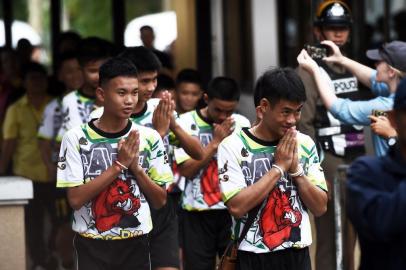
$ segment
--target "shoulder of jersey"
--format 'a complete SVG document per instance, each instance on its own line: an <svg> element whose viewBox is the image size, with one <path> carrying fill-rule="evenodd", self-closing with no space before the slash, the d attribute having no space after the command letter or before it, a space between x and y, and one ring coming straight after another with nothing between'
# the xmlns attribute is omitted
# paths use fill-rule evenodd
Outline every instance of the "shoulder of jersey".
<svg viewBox="0 0 406 270"><path fill-rule="evenodd" d="M53 109L58 106L59 102L58 104L58 100L59 99L55 98L53 99L47 103L45 110L48 110Z"/></svg>
<svg viewBox="0 0 406 270"><path fill-rule="evenodd" d="M140 136L147 137L153 136L158 137L160 137L159 133L154 129L152 128L141 125L138 124L132 121L132 129L138 130Z"/></svg>
<svg viewBox="0 0 406 270"><path fill-rule="evenodd" d="M103 106L96 109L91 112L90 117L92 119L97 119L101 117L104 111L104 107Z"/></svg>
<svg viewBox="0 0 406 270"><path fill-rule="evenodd" d="M240 129L239 131L231 133L230 135L223 139L224 140L220 143L223 145L226 145L224 144L231 146L234 150L235 146L237 146L240 139L239 134L241 131Z"/></svg>
<svg viewBox="0 0 406 270"><path fill-rule="evenodd" d="M249 119L242 115L237 113L234 113L232 116L234 120L238 123L243 124L248 124L246 125L250 126L250 123Z"/></svg>
<svg viewBox="0 0 406 270"><path fill-rule="evenodd" d="M303 143L307 142L310 143L308 142L312 142L314 143L311 137L310 136L300 132L301 131L297 131L297 138L299 142Z"/></svg>
<svg viewBox="0 0 406 270"><path fill-rule="evenodd" d="M193 111L191 111L184 113L178 115L179 119L188 119L193 118L193 114L195 113L194 109Z"/></svg>
<svg viewBox="0 0 406 270"><path fill-rule="evenodd" d="M160 99L156 98L152 98L147 101L148 106L157 107L160 101Z"/></svg>
<svg viewBox="0 0 406 270"><path fill-rule="evenodd" d="M80 134L83 134L83 130L81 129L87 124L81 124L83 125L76 126L72 128L67 131L66 132L63 136L64 137L68 137L72 138L73 137L77 137L79 133Z"/></svg>
<svg viewBox="0 0 406 270"><path fill-rule="evenodd" d="M76 90L74 91L73 91L67 94L63 97L62 102L66 102L67 100L74 99L76 98L76 94L77 90Z"/></svg>

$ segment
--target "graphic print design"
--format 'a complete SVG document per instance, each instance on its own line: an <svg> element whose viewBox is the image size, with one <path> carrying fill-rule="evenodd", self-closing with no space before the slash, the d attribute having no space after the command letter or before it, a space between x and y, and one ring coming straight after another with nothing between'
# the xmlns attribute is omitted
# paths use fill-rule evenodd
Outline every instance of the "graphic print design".
<svg viewBox="0 0 406 270"><path fill-rule="evenodd" d="M221 194L218 176L218 172L217 161L213 159L212 159L206 169L201 179L201 188L203 195L203 199L208 206L211 206L216 204L220 202L221 200Z"/></svg>
<svg viewBox="0 0 406 270"><path fill-rule="evenodd" d="M203 195L203 200L209 207L215 205L221 201L221 194L219 181L218 176L218 171L217 160L214 156L204 171L201 177L200 186L201 191ZM205 147L209 144L212 139L212 134L211 129L199 132L199 138L203 147Z"/></svg>
<svg viewBox="0 0 406 270"><path fill-rule="evenodd" d="M289 200L290 196L290 192L283 192L277 187L275 187L269 196L267 203L262 211L262 215L260 219L260 225L263 236L263 241L270 250L272 250L287 241L292 241L291 237L292 229L299 227L302 219L301 212L297 208L293 209Z"/></svg>
<svg viewBox="0 0 406 270"><path fill-rule="evenodd" d="M261 208L259 213L256 219L245 239L250 243L258 248L265 249L264 244L270 251L286 243L291 242L295 243L301 240L300 223L301 225L303 207L298 195L297 188L292 184L292 179L283 177L277 183L275 187L269 195L266 201ZM246 155L245 151L241 151L241 155L249 159L241 161L241 169L244 175L247 186L252 185L270 170L274 159L272 153L250 153Z"/></svg>
<svg viewBox="0 0 406 270"><path fill-rule="evenodd" d="M129 180L116 179L109 187L99 194L92 204L92 213L95 220L97 230L101 233L109 230L115 227L127 228L128 227L137 227L140 223L135 215L134 215L140 207L141 203L139 197L135 197L132 192L133 188Z"/></svg>

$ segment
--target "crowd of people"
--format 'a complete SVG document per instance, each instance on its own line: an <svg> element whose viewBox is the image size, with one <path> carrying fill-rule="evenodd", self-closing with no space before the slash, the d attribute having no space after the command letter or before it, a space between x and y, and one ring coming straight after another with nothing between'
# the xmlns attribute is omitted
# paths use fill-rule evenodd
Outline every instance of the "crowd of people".
<svg viewBox="0 0 406 270"><path fill-rule="evenodd" d="M329 0L319 6L314 24L314 34L327 54L320 57L304 49L297 56L298 67L267 70L257 79L253 92L256 118L253 123L236 112L240 97L240 87L234 79L222 76L213 78L206 87L197 69L183 69L174 77L171 58L153 48L153 29L147 25L140 29L145 46L118 48L109 42L95 37L83 38L70 31L61 35L56 55L55 72L50 78L44 65L29 60L29 53L10 50L1 51L0 103L1 143L0 175L18 175L33 180L34 197L26 207L26 237L31 269L97 269L214 270L221 257L220 270L227 264L241 270L256 269L312 269L309 247L317 238L315 268L319 270L336 269L333 182L339 164L351 164L346 182L348 213L350 220L345 229L345 269L354 269L354 246L358 236L361 248L361 269L405 269L406 183L405 179L406 149L406 80L406 42L393 41L365 54L377 64L375 69L348 58L345 53L352 22L351 11L343 1ZM365 157L365 126L371 126L375 156ZM371 100L364 98L361 83L377 96ZM47 217L51 225L51 230L45 230ZM316 232L310 230L314 219Z"/></svg>

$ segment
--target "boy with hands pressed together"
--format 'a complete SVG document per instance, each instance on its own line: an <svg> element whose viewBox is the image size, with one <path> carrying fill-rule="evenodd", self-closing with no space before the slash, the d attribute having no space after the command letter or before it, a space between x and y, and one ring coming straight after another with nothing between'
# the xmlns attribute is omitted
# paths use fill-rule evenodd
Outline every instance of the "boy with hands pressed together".
<svg viewBox="0 0 406 270"><path fill-rule="evenodd" d="M152 228L150 207L161 208L166 202L166 192L163 186L173 179L161 137L156 131L134 123L129 119L138 100L138 89L137 70L130 62L121 58L113 58L105 63L100 69L100 84L96 92L98 97L104 104L104 110L100 119L93 119L88 123L69 130L63 138L58 165L57 187L66 188L69 202L75 210L72 227L77 233L74 242L77 258L78 269L146 269L150 269L148 234Z"/></svg>
<svg viewBox="0 0 406 270"><path fill-rule="evenodd" d="M297 131L295 127L300 118L301 110L306 99L304 86L297 74L292 69L277 69L267 72L259 78L255 90L258 95L259 105L257 110L261 113L258 124L251 128L244 128L224 139L218 149L218 157L219 179L223 200L233 218L232 230L234 239L238 239L248 219L248 214L256 216L244 238L239 244L237 269L311 269L308 247L311 243L311 232L308 209L316 216L320 216L326 211L327 199L327 188L314 142L310 137Z"/></svg>

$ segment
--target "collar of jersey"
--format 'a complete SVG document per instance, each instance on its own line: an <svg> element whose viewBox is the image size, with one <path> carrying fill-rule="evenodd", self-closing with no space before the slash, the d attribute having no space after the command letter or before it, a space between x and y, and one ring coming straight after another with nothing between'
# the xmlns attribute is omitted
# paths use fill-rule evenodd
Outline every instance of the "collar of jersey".
<svg viewBox="0 0 406 270"><path fill-rule="evenodd" d="M95 100L95 98L93 97L91 97L85 94L84 94L80 89L75 92L75 93L77 97L80 101L84 103L88 103L92 102L92 104Z"/></svg>
<svg viewBox="0 0 406 270"><path fill-rule="evenodd" d="M242 128L238 135L241 139L244 145L250 152L254 153L265 152L274 151L277 145L278 141L268 142L259 139L255 137L249 132L249 127L244 127L246 128Z"/></svg>
<svg viewBox="0 0 406 270"><path fill-rule="evenodd" d="M86 137L90 142L94 143L107 142L111 143L115 143L124 136L131 130L132 125L132 121L128 121L128 123L126 127L122 130L118 132L114 133L108 133L101 130L97 128L94 124L95 118L88 123L82 126L82 129Z"/></svg>
<svg viewBox="0 0 406 270"><path fill-rule="evenodd" d="M201 114L199 110L198 109L194 111L193 111L192 115L194 119L195 122L199 128L200 129L202 130L207 129L212 129L212 125L207 122L207 118L206 120Z"/></svg>

